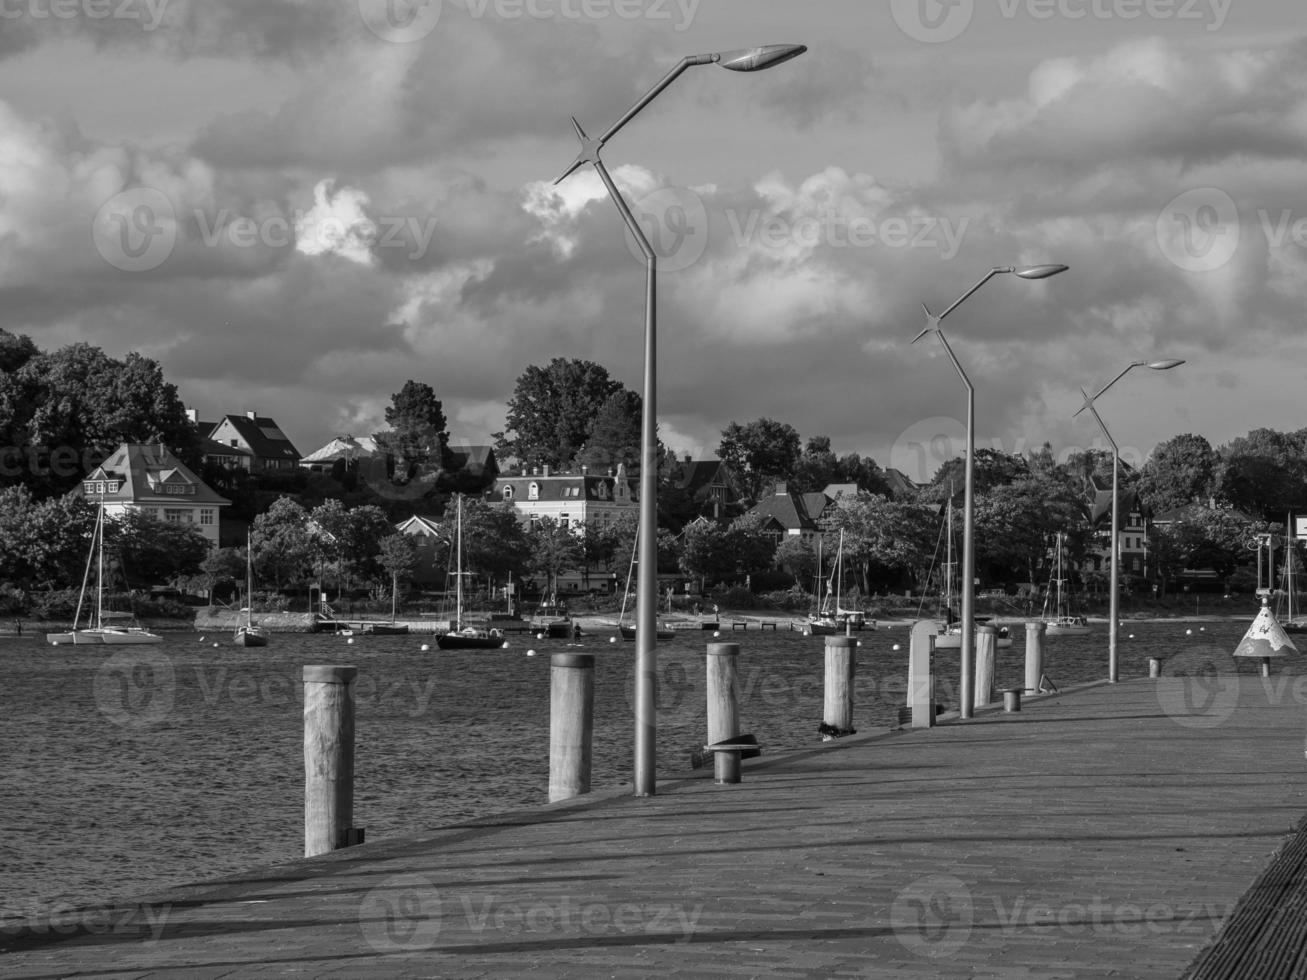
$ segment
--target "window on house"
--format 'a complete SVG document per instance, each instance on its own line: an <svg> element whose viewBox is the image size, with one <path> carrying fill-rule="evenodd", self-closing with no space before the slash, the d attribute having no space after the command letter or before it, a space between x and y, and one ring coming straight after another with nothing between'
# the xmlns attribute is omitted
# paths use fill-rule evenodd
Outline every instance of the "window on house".
<svg viewBox="0 0 1307 980"><path fill-rule="evenodd" d="M204 526L212 526L215 522L215 510L206 508L200 510L200 524Z"/></svg>
<svg viewBox="0 0 1307 980"><path fill-rule="evenodd" d="M513 499L514 495L514 488L510 485L508 485L503 488L502 494L503 500L508 501Z"/></svg>
<svg viewBox="0 0 1307 980"><path fill-rule="evenodd" d="M169 523L194 523L194 518L193 513L189 510L176 508L165 508L163 512L165 521Z"/></svg>

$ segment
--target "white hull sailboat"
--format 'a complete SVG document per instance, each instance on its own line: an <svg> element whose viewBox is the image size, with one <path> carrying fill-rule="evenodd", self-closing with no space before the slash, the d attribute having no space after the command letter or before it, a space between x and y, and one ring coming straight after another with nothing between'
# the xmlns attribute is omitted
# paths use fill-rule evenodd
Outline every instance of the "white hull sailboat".
<svg viewBox="0 0 1307 980"><path fill-rule="evenodd" d="M140 627L105 625L106 614L103 608L104 575L103 556L104 508L102 503L98 510L90 550L74 619L73 629L69 632L45 634L50 645L91 645L95 644L124 645L156 644L162 641L161 637ZM96 566L96 602L93 621L94 625L84 629L77 628L85 601L91 566L94 562Z"/></svg>
<svg viewBox="0 0 1307 980"><path fill-rule="evenodd" d="M1050 583L1049 593L1045 598L1045 608L1041 617L1047 636L1082 635L1092 632L1091 628L1084 616L1072 614L1070 610L1068 591L1065 587L1066 580L1064 576L1063 561L1064 533L1058 532L1056 539L1056 552L1054 578ZM1054 610L1050 615L1047 604L1050 598L1055 600Z"/></svg>

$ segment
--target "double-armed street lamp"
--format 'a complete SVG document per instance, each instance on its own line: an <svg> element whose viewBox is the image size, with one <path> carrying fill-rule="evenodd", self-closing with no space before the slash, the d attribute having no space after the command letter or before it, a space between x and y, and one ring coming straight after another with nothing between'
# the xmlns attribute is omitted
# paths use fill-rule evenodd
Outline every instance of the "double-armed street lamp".
<svg viewBox="0 0 1307 980"><path fill-rule="evenodd" d="M1119 449L1093 404L1098 398L1131 370L1139 366L1158 371L1171 369L1185 363L1179 359L1161 359L1150 361L1134 361L1091 397L1081 388L1084 404L1073 414L1078 415L1088 408L1112 450L1112 467L1110 563L1109 636L1109 666L1108 679L1111 684L1119 680L1118 665L1118 647L1119 555L1120 551L1119 536L1118 493Z"/></svg>
<svg viewBox="0 0 1307 980"><path fill-rule="evenodd" d="M995 267L940 314L935 315L923 304L927 319L926 325L913 340L914 344L928 333L935 333L965 386L967 393L963 548L961 578L960 718L972 718L974 693L973 667L975 622L974 609L974 461L975 445L974 422L974 387L953 352L941 328L941 321L992 278L1000 274L1013 274L1022 279L1035 280L1047 278L1067 270L1068 266L1059 263L1018 267Z"/></svg>
<svg viewBox="0 0 1307 980"><path fill-rule="evenodd" d="M657 543L656 338L656 252L613 181L599 154L606 142L690 66L715 64L732 71L750 72L767 69L805 53L805 45L768 45L759 47L685 57L598 138L589 137L574 116L571 121L582 147L576 158L555 183L560 182L586 163L593 165L646 261L646 290L640 480L634 705L635 726L633 787L635 796L649 796L655 793L656 736L655 686L656 682Z"/></svg>

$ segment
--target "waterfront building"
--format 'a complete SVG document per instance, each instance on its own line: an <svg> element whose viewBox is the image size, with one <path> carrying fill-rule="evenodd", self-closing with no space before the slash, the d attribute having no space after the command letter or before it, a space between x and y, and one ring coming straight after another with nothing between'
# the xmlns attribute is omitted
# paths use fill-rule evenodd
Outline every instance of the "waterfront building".
<svg viewBox="0 0 1307 980"><path fill-rule="evenodd" d="M129 510L137 510L162 521L192 525L209 541L211 547L218 548L221 509L231 503L210 488L170 450L161 444L135 444L123 443L83 479L80 493L90 502L103 504L106 517L120 516Z"/></svg>

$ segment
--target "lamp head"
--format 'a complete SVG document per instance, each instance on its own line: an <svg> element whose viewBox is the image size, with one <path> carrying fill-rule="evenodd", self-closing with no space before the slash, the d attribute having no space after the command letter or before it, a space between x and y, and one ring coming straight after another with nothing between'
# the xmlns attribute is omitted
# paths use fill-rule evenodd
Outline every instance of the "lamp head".
<svg viewBox="0 0 1307 980"><path fill-rule="evenodd" d="M1033 280L1044 279L1066 271L1069 267L1063 264L1045 264L1013 268L1011 271L1017 276L1024 279Z"/></svg>
<svg viewBox="0 0 1307 980"><path fill-rule="evenodd" d="M740 49L719 53L716 57L717 63L723 68L734 71L749 72L763 70L792 59L807 51L806 45L792 44L768 45L745 49Z"/></svg>
<svg viewBox="0 0 1307 980"><path fill-rule="evenodd" d="M1186 362L1182 359L1161 359L1148 362L1141 362L1142 365L1154 370L1169 370Z"/></svg>

